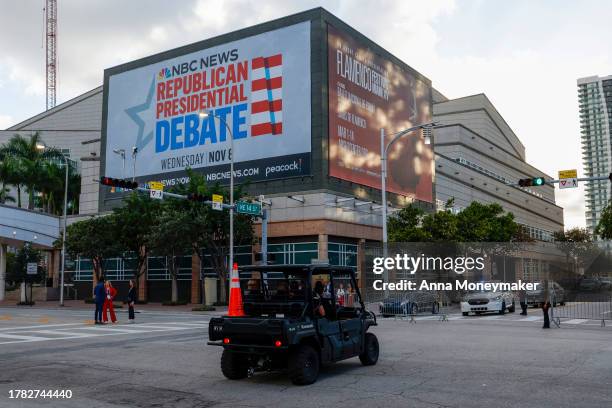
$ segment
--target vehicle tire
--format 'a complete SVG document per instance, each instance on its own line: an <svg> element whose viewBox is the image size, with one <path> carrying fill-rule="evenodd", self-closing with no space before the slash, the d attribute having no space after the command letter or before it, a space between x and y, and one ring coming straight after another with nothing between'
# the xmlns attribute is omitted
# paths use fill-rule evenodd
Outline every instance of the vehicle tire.
<svg viewBox="0 0 612 408"><path fill-rule="evenodd" d="M308 345L301 345L298 349L291 353L289 357L288 369L289 377L294 385L308 385L314 383L317 379L319 374L320 364L319 356L316 350L312 347Z"/></svg>
<svg viewBox="0 0 612 408"><path fill-rule="evenodd" d="M513 300L511 307L507 310L511 313L514 313L516 309L515 307L515 303Z"/></svg>
<svg viewBox="0 0 612 408"><path fill-rule="evenodd" d="M224 349L222 354L221 361L221 369L224 376L229 379L233 380L237 380L245 378L248 376L248 361L246 355L242 355L238 353L235 353L230 350Z"/></svg>
<svg viewBox="0 0 612 408"><path fill-rule="evenodd" d="M359 355L359 359L364 366L376 365L379 355L379 343L376 336L372 333L366 333L364 337L364 349L363 353Z"/></svg>
<svg viewBox="0 0 612 408"><path fill-rule="evenodd" d="M434 302L432 306L432 314L438 314L440 311L440 307L439 303L435 302Z"/></svg>
<svg viewBox="0 0 612 408"><path fill-rule="evenodd" d="M469 314L469 312L462 312L463 317L464 316L468 316Z"/></svg>
<svg viewBox="0 0 612 408"><path fill-rule="evenodd" d="M565 306L565 302L563 300L561 303L560 301L560 306Z"/></svg>
<svg viewBox="0 0 612 408"><path fill-rule="evenodd" d="M503 302L500 311L499 309L499 314L502 315L504 315L506 311L506 306L505 302Z"/></svg>

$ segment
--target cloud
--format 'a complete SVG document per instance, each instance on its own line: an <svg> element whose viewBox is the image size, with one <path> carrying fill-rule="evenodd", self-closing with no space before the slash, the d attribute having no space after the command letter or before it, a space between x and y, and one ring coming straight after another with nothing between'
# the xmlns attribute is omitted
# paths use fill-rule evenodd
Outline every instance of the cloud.
<svg viewBox="0 0 612 408"><path fill-rule="evenodd" d="M86 6L78 0L63 0L59 5L59 55L58 102L64 101L101 84L105 68L197 41L312 8L322 6L407 63L432 80L435 87L451 98L485 92L525 145L529 162L554 177L557 170L581 167L576 79L582 76L612 74L612 59L600 39L612 37L612 30L608 21L612 6L605 2L535 2L523 0L500 2L449 0L423 1L388 0L376 2L363 0L297 1L183 0L180 7L171 7L166 0L89 0ZM34 114L33 107L44 106L45 66L41 2L14 1L5 5L0 16L0 47L3 51L0 67L2 92L11 101L0 98L0 113L20 121ZM560 204L566 206L566 222L584 224L582 190L558 193Z"/></svg>
<svg viewBox="0 0 612 408"><path fill-rule="evenodd" d="M0 115L0 130L3 130L9 127L15 123L12 117L8 115Z"/></svg>

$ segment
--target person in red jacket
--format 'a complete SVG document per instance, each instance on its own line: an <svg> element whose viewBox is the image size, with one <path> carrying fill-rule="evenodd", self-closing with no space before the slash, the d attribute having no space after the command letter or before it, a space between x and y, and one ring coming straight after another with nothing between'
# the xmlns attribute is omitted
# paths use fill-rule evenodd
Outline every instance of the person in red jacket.
<svg viewBox="0 0 612 408"><path fill-rule="evenodd" d="M110 311L110 316L112 323L116 323L117 319L114 309L113 301L117 293L116 289L112 286L111 282L107 280L105 283L105 291L106 297L104 302L103 311L103 322L108 322L108 311Z"/></svg>

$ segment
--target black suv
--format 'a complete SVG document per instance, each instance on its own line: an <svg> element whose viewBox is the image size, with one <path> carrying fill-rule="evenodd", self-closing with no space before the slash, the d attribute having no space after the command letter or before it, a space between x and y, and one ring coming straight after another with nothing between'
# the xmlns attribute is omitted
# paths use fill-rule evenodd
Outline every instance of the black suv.
<svg viewBox="0 0 612 408"><path fill-rule="evenodd" d="M294 384L302 385L315 383L321 364L338 361L358 356L363 365L375 365L379 355L379 344L375 335L368 332L369 327L377 325L375 314L365 310L355 278L354 272L351 268L316 265L271 265L243 267L239 269L240 285L245 316L212 318L209 324L209 345L222 346L221 369L226 378L237 380L251 375L256 371L279 369L288 369L288 375Z"/></svg>

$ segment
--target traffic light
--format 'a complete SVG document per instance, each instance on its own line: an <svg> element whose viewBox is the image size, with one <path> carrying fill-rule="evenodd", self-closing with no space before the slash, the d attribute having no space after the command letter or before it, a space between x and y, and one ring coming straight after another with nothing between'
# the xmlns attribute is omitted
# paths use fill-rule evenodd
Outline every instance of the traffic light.
<svg viewBox="0 0 612 408"><path fill-rule="evenodd" d="M101 184L113 187L118 187L123 189L132 190L138 188L138 182L123 179L119 179L108 177L103 177L99 180Z"/></svg>
<svg viewBox="0 0 612 408"><path fill-rule="evenodd" d="M533 178L520 179L517 184L521 187L537 186L541 186L545 184L546 183L544 178L542 177L537 177Z"/></svg>
<svg viewBox="0 0 612 408"><path fill-rule="evenodd" d="M204 195L197 193L190 193L187 195L187 199L191 201L202 202L204 202L210 199L210 198Z"/></svg>

